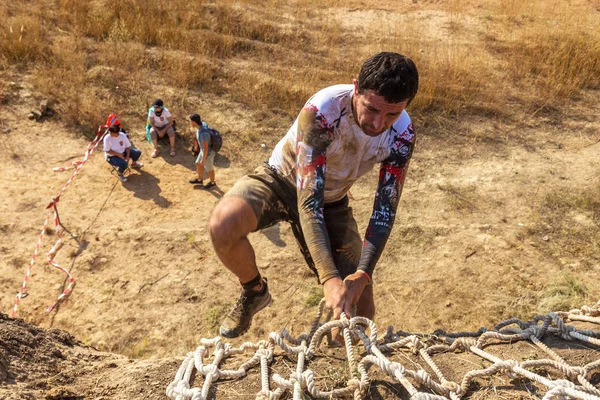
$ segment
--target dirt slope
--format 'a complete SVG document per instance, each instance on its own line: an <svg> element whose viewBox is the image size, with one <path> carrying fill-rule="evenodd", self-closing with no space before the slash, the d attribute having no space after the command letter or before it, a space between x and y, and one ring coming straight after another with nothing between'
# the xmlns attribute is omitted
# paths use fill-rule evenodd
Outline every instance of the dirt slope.
<svg viewBox="0 0 600 400"><path fill-rule="evenodd" d="M399 216L385 252L375 272L377 321L382 327L391 324L404 331L473 330L515 315L528 318L537 312L595 302L600 296L600 287L593 277L600 268L598 253L592 251L595 239L585 232L597 232L595 205L576 200L598 189L599 122L598 93L591 93L589 99L558 116L548 115L510 123L481 119L464 121L455 132L443 133L424 122L401 202ZM217 169L219 191L198 190L186 182L193 176L193 159L179 141L177 157L152 158L140 124L130 127L133 140L143 151L144 170L132 172L127 183L118 182L100 153L94 154L59 202L61 221L78 239L68 241L55 260L72 271L78 283L69 299L50 315L44 311L62 291L65 276L43 261L53 241L51 232L45 240L18 312L20 317L40 327L64 329L85 344L107 352L115 352L134 359L180 357L196 347L201 337L213 337L220 320L236 299L239 288L235 279L220 265L210 245L206 228L211 209L221 196L242 174L258 165L271 149L247 148L256 161L242 165L228 161L234 157L225 147ZM11 311L45 217L45 207L71 174L51 172L53 167L65 165L83 155L88 140L73 135L55 119L37 123L24 118L38 100L23 96L0 108L0 118L5 122L0 133L1 193L0 310ZM289 227L282 225L251 235L262 272L269 277L275 301L273 305L258 315L249 333L241 340L254 340L285 327L298 334L312 317L320 291L296 248ZM360 229L364 229L371 210L375 171L359 182L351 191L353 205ZM162 387L175 375L177 361L133 362L131 368L156 368L162 377L148 379ZM556 220L549 220L551 201L574 197L569 211ZM117 356L97 355L101 358L129 365L128 361Z"/></svg>
<svg viewBox="0 0 600 400"><path fill-rule="evenodd" d="M122 356L97 351L82 344L66 332L56 329L46 330L38 328L19 319L13 320L4 314L0 314L0 365L1 372L0 399L33 398L58 399L109 398L131 398L164 399L164 389L169 383L171 371L178 366L175 360L141 360L135 361Z"/></svg>
<svg viewBox="0 0 600 400"><path fill-rule="evenodd" d="M166 399L165 390L173 379L182 359L181 357L144 360L136 360L111 353L101 352L82 343L63 330L38 328L20 319L12 319L0 312L0 399L44 399L48 400L69 399ZM478 379L469 386L468 399L539 399L548 389L542 385L523 379L513 379L501 373L488 378ZM317 350L317 356L306 363L304 367L313 370L318 389L323 391L346 387L348 379L348 368L344 348L328 348L323 345ZM260 368L254 367L241 379L222 379L210 386L209 398L231 399L252 398L261 390ZM434 356L434 361L447 379L460 383L467 372L484 367L485 363L474 354L461 352L457 354L447 353ZM555 351L570 365L581 366L597 360L598 347L566 342L552 336L545 336L544 343ZM367 399L386 399L409 398L408 392L374 365L369 371L370 383ZM515 343L486 346L484 350L502 359L533 360L548 358L545 354L529 343L520 341ZM277 346L269 372L288 379L296 370L296 358L286 354ZM402 363L409 370L424 369L433 374L426 364L407 349L387 354L390 361ZM253 350L225 360L220 366L220 370L236 370L253 355ZM552 379L564 378L558 371L533 368L533 372ZM192 381L192 387L202 388L204 379L196 374ZM594 328L592 324L575 323L579 329ZM203 361L207 364L212 363L215 356L208 353ZM359 359L366 355L360 345L355 356ZM596 385L599 377L593 374L591 382ZM292 394L288 391L281 397L288 400ZM419 390L427 392L427 388L418 386Z"/></svg>

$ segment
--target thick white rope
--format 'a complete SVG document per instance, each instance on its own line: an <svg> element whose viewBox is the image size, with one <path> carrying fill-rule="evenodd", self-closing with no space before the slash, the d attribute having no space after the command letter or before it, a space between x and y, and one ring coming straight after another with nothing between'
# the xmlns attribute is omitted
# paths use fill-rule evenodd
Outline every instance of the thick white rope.
<svg viewBox="0 0 600 400"><path fill-rule="evenodd" d="M178 400L206 400L213 383L220 379L240 379L252 368L259 365L261 372L261 389L255 397L262 400L277 400L288 390L292 392L294 400L302 400L304 393L316 398L329 398L352 397L357 400L367 396L370 380L368 372L373 365L383 371L395 382L400 383L414 400L461 399L466 395L474 380L498 374L525 378L548 388L543 399L569 399L600 400L600 389L589 382L592 372L600 369L600 359L581 366L572 366L539 339L549 334L571 341L576 340L600 346L600 332L592 330L579 330L567 324L568 321L582 321L600 324L600 301L592 307L584 307L566 312L555 312L526 321L514 318L500 322L492 329L481 328L476 332L447 333L439 330L430 335L395 332L391 326L381 339L377 339L377 328L374 322L364 317L347 318L344 313L339 320L331 321L331 311L321 323L325 302L322 300L309 332L294 339L285 328L280 333L272 332L267 340L243 343L239 348L234 348L219 337L202 339L200 347L186 355L173 380L166 389L167 397ZM332 344L331 331L338 328L344 338L349 379L344 387L322 392L316 385L315 374L307 365L316 355L317 349L325 337ZM435 362L435 355L448 352L470 352L491 364L486 368L467 372L460 382L448 381ZM549 358L523 361L505 360L485 351L486 345L512 342L528 339ZM297 360L296 368L287 379L277 374L269 375L269 366L273 361L276 346ZM433 376L422 369L412 370L397 362L391 361L383 354L396 352L402 349L408 350L422 359L433 372ZM253 355L236 370L222 370L218 367L227 357L253 351ZM557 370L565 379L551 379L536 373L540 368ZM202 388L191 388L191 377L195 368L204 378ZM358 361L353 341L359 339L367 354ZM203 361L212 348L212 362L206 366Z"/></svg>

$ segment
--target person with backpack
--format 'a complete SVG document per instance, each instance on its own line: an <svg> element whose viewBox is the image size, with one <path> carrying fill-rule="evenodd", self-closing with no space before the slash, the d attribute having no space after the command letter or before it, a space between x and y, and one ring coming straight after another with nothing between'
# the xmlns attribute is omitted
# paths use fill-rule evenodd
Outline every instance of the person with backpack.
<svg viewBox="0 0 600 400"><path fill-rule="evenodd" d="M196 134L194 146L194 153L198 152L195 163L198 177L188 181L192 184L203 184L203 180L204 170L208 171L210 182L202 187L209 189L216 186L215 179L214 162L214 158L221 145L221 139L219 133L202 121L199 114L193 114L189 116L190 126L191 129L196 129Z"/></svg>

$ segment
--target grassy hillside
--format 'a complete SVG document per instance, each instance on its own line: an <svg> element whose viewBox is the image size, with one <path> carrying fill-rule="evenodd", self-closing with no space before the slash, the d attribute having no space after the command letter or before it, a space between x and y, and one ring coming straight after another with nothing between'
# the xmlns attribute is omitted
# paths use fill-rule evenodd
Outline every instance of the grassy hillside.
<svg viewBox="0 0 600 400"><path fill-rule="evenodd" d="M584 1L552 2L486 1L473 5L465 1L434 2L398 1L381 2L357 1L342 9L336 0L316 1L190 1L148 2L141 0L98 0L87 2L74 0L19 0L0 4L0 70L6 78L18 72L29 72L38 96L51 96L57 103L63 123L89 135L108 112L118 111L128 123L139 125L152 98L164 97L168 106L182 116L193 111L189 96L223 101L210 113L223 114L221 124L234 126L227 117L227 107L247 108L252 122L239 135L242 142L255 138L264 129L281 131L294 118L301 105L317 89L335 83L350 82L367 56L379 50L395 50L414 58L421 73L421 90L410 111L418 120L436 122L434 130L452 128L452 120L469 115L518 119L526 115L562 107L566 103L579 100L582 89L597 89L600 84L600 26L596 2Z"/></svg>

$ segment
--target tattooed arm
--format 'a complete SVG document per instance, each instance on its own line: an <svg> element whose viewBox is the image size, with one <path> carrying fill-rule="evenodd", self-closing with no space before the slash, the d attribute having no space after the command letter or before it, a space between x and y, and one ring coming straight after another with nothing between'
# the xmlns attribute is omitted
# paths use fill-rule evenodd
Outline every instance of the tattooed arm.
<svg viewBox="0 0 600 400"><path fill-rule="evenodd" d="M396 213L414 144L414 131L412 125L409 125L406 130L394 138L390 156L381 163L378 185L375 196L373 210L365 236L361 257L358 269L372 276L375 266L387 242L395 219Z"/></svg>
<svg viewBox="0 0 600 400"><path fill-rule="evenodd" d="M315 107L308 106L301 111L298 121L298 136L296 157L297 179L298 207L300 223L307 246L316 267L320 280L323 284L326 306L333 310L333 318L338 319L343 310L349 315L350 309L346 285L341 278L333 260L323 214L324 204L324 194L326 163L326 150L332 140L333 134L333 129Z"/></svg>
<svg viewBox="0 0 600 400"><path fill-rule="evenodd" d="M370 281L375 266L388 240L395 217L396 210L398 205L414 144L414 132L411 124L405 131L396 135L393 139L390 156L381 163L378 185L376 192L372 215L366 232L357 272L348 276L344 281L347 289L344 298L343 311L350 310L353 304L357 304L366 286Z"/></svg>
<svg viewBox="0 0 600 400"><path fill-rule="evenodd" d="M339 275L332 257L323 215L326 160L326 150L331 142L333 133L333 127L329 126L322 116L315 107L307 106L302 110L298 119L298 129L296 159L298 207L300 223L305 240L316 267L320 280L324 283L328 280Z"/></svg>

